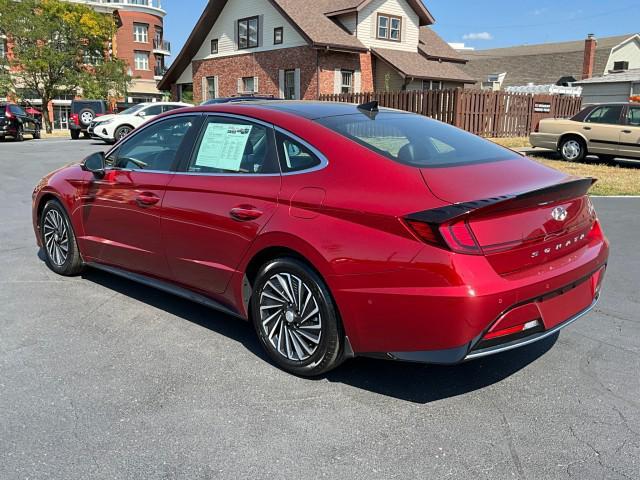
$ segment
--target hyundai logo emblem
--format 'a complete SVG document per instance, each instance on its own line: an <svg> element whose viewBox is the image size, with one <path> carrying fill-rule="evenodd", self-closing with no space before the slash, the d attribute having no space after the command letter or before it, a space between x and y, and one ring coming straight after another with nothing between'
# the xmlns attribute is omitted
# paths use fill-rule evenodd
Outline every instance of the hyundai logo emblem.
<svg viewBox="0 0 640 480"><path fill-rule="evenodd" d="M561 222L563 221L567 218L568 214L567 210L563 207L557 207L552 210L551 215L554 220Z"/></svg>

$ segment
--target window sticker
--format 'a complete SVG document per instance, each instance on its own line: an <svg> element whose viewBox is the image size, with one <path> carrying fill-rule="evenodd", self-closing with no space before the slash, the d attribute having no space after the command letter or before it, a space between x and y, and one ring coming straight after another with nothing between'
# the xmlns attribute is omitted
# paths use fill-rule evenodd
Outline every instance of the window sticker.
<svg viewBox="0 0 640 480"><path fill-rule="evenodd" d="M201 167L206 167L236 172L240 170L241 165L248 141L253 127L249 125L228 124L218 123L209 123L202 139L196 160L195 165Z"/></svg>

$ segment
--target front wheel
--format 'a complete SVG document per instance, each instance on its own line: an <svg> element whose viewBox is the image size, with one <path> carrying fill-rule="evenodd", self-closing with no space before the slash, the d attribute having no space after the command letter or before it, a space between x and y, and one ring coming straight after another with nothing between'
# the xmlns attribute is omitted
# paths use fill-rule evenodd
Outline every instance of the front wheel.
<svg viewBox="0 0 640 480"><path fill-rule="evenodd" d="M251 317L260 341L271 359L281 368L291 373L302 376L313 376L322 374L336 367L340 362L340 356L343 340L342 330L336 309L326 285L316 272L300 260L284 257L267 262L258 272L251 297Z"/></svg>
<svg viewBox="0 0 640 480"><path fill-rule="evenodd" d="M564 160L570 162L575 162L582 161L585 157L587 153L586 145L585 145L583 140L576 137L568 137L562 141L559 147L559 152Z"/></svg>
<svg viewBox="0 0 640 480"><path fill-rule="evenodd" d="M45 205L40 218L40 232L42 236L42 243L44 247L46 263L51 270L58 274L66 276L71 276L76 275L81 272L83 268L83 264L77 244L74 232L66 212L57 200L51 200Z"/></svg>
<svg viewBox="0 0 640 480"><path fill-rule="evenodd" d="M41 131L40 127L36 127L33 134L33 139L40 139L41 137Z"/></svg>
<svg viewBox="0 0 640 480"><path fill-rule="evenodd" d="M125 137L130 134L133 129L130 126L124 125L117 128L114 133L114 140L117 141Z"/></svg>

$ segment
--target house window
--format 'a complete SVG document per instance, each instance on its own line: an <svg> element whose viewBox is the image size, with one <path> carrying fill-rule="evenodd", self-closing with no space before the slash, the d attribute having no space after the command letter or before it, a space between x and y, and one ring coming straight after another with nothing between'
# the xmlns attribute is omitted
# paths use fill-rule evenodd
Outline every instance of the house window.
<svg viewBox="0 0 640 480"><path fill-rule="evenodd" d="M237 24L238 38L237 40L238 44L238 48L242 49L258 47L259 30L259 17L254 17L238 20Z"/></svg>
<svg viewBox="0 0 640 480"><path fill-rule="evenodd" d="M618 61L614 62L613 70L616 71L624 71L629 69L629 62L627 61Z"/></svg>
<svg viewBox="0 0 640 480"><path fill-rule="evenodd" d="M274 45L281 44L283 43L283 27L278 27L274 28Z"/></svg>
<svg viewBox="0 0 640 480"><path fill-rule="evenodd" d="M207 94L206 98L207 100L216 98L216 77L207 77L206 81L207 83Z"/></svg>
<svg viewBox="0 0 640 480"><path fill-rule="evenodd" d="M217 54L218 52L218 39L212 39L210 43L210 46L211 54Z"/></svg>
<svg viewBox="0 0 640 480"><path fill-rule="evenodd" d="M134 40L135 42L146 43L148 42L148 27L147 25L139 24L134 24Z"/></svg>
<svg viewBox="0 0 640 480"><path fill-rule="evenodd" d="M256 92L255 83L255 77L243 77L241 80L241 92L239 93L254 93Z"/></svg>
<svg viewBox="0 0 640 480"><path fill-rule="evenodd" d="M284 76L284 98L287 100L291 100L296 99L295 90L295 70L286 70Z"/></svg>
<svg viewBox="0 0 640 480"><path fill-rule="evenodd" d="M349 70L342 70L341 75L342 79L341 90L342 93L353 93L353 82L354 72Z"/></svg>
<svg viewBox="0 0 640 480"><path fill-rule="evenodd" d="M380 39L395 41L401 41L401 35L402 21L401 17L383 14L378 14L377 29L377 38Z"/></svg>
<svg viewBox="0 0 640 480"><path fill-rule="evenodd" d="M425 90L441 90L442 88L442 83L441 81L429 80L423 80L422 83L422 89Z"/></svg>
<svg viewBox="0 0 640 480"><path fill-rule="evenodd" d="M136 70L149 70L149 54L146 52L135 52L134 57L134 65Z"/></svg>

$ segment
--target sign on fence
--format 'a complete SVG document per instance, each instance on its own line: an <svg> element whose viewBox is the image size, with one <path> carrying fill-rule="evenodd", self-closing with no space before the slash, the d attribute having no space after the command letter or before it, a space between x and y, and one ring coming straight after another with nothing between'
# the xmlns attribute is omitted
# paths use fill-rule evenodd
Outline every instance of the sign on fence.
<svg viewBox="0 0 640 480"><path fill-rule="evenodd" d="M457 126L475 134L490 137L505 137L528 136L542 118L573 116L581 110L581 98L556 95L511 93L464 89L450 89L448 90L352 93L342 94L322 95L319 100L354 103L360 104L375 100L383 107L393 108L420 114Z"/></svg>

